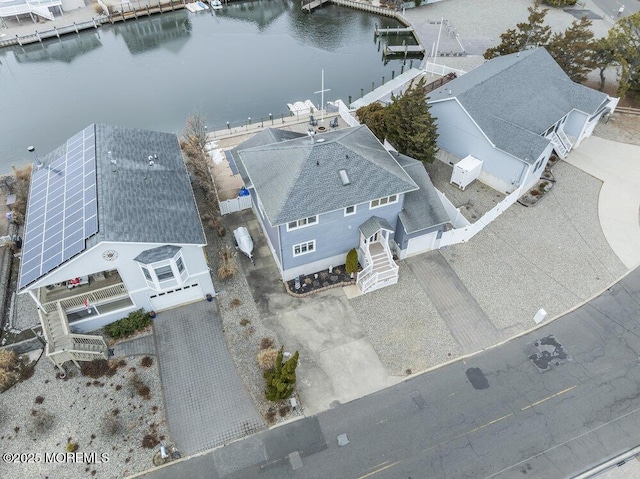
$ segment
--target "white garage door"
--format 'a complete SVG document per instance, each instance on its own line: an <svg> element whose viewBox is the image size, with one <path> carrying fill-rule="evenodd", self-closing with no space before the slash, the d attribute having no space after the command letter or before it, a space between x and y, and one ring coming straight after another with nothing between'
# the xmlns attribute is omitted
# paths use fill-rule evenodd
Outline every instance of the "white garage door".
<svg viewBox="0 0 640 479"><path fill-rule="evenodd" d="M155 312L167 309L198 300L203 298L202 289L198 283L194 283L192 284L183 286L182 288L175 288L175 289L154 294L150 296L151 304Z"/></svg>
<svg viewBox="0 0 640 479"><path fill-rule="evenodd" d="M432 250L434 246L437 236L437 231L431 233L414 238L410 239L407 246L407 256L424 252Z"/></svg>

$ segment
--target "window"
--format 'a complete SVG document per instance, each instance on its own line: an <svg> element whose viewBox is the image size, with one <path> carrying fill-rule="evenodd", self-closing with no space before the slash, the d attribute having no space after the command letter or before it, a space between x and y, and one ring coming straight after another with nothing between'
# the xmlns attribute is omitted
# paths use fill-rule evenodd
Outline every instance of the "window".
<svg viewBox="0 0 640 479"><path fill-rule="evenodd" d="M287 223L287 231L288 231L308 226L310 226L317 223L318 221L318 216L314 216L310 217Z"/></svg>
<svg viewBox="0 0 640 479"><path fill-rule="evenodd" d="M146 267L142 267L142 270L145 277L147 281L153 281L148 269Z"/></svg>
<svg viewBox="0 0 640 479"><path fill-rule="evenodd" d="M344 216L347 216L352 215L356 213L356 207L354 204L353 206L349 206L345 208L344 212Z"/></svg>
<svg viewBox="0 0 640 479"><path fill-rule="evenodd" d="M315 239L307 242L298 244L293 246L293 255L294 257L310 253L315 251Z"/></svg>
<svg viewBox="0 0 640 479"><path fill-rule="evenodd" d="M181 273L185 270L184 265L182 258L183 257L178 257L176 261L176 265L179 272Z"/></svg>
<svg viewBox="0 0 640 479"><path fill-rule="evenodd" d="M166 265L168 266L163 266L156 268L154 268L158 281L162 281L171 279L175 276L174 275L170 265Z"/></svg>
<svg viewBox="0 0 640 479"><path fill-rule="evenodd" d="M374 200L373 199L370 203L370 209L376 208L389 204L396 203L398 200L398 195L392 195L390 196L381 198Z"/></svg>

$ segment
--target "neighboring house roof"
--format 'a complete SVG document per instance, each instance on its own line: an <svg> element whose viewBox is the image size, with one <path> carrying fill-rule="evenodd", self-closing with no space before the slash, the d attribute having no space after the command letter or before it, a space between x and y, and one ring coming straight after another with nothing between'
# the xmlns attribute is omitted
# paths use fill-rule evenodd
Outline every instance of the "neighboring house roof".
<svg viewBox="0 0 640 479"><path fill-rule="evenodd" d="M542 47L499 57L491 60L435 90L429 94L429 103L456 98L496 147L528 162L534 162L550 142L540 135L574 109L592 115L598 112L609 98L606 94L573 82L545 49Z"/></svg>
<svg viewBox="0 0 640 479"><path fill-rule="evenodd" d="M72 137L63 145L40 159L42 166L34 165L25 223L25 235L19 283L21 289L35 281L83 251L104 241L115 242L192 244L205 245L206 241L181 151L175 134L97 124L88 127ZM149 156L154 157L154 165L150 165ZM78 208L77 204L84 204L84 209Z"/></svg>
<svg viewBox="0 0 640 479"><path fill-rule="evenodd" d="M242 164L272 226L336 210L375 199L408 192L418 188L416 184L365 125L328 132L317 136L314 141L308 137L295 139L249 149L238 150L236 159ZM339 170L345 170L349 183L344 185Z"/></svg>
<svg viewBox="0 0 640 479"><path fill-rule="evenodd" d="M247 149L269 145L283 141L299 138L308 136L303 133L294 132L290 131L272 128L267 128L257 133L234 148L226 152L226 156L230 163L230 167L233 173L239 172L243 180L246 187L250 187L251 183L244 166L241 161L235 161L238 157L238 152Z"/></svg>
<svg viewBox="0 0 640 479"><path fill-rule="evenodd" d="M177 252L181 249L181 247L170 245L165 245L158 247L147 250L144 251L134 258L134 260L140 263L145 264L149 264L160 261L168 259L173 258Z"/></svg>
<svg viewBox="0 0 640 479"><path fill-rule="evenodd" d="M376 216L372 216L367 220L359 226L359 229L366 239L372 236L378 231L382 229L393 232L393 229L390 225L386 219Z"/></svg>
<svg viewBox="0 0 640 479"><path fill-rule="evenodd" d="M420 188L405 195L403 209L399 215L406 232L412 233L449 222L450 219L444 208L433 184L422 162L401 154L397 154L397 158L399 163Z"/></svg>

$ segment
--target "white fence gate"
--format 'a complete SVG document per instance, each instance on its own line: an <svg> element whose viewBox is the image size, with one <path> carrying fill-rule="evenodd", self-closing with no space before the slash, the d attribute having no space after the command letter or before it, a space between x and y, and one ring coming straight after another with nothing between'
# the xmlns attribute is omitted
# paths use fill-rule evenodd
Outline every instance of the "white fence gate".
<svg viewBox="0 0 640 479"><path fill-rule="evenodd" d="M220 211L221 215L226 215L238 211L251 208L252 205L251 196L247 195L248 196L240 196L234 199L230 199L225 201L220 201L219 203Z"/></svg>
<svg viewBox="0 0 640 479"><path fill-rule="evenodd" d="M522 186L507 196L493 208L482 216L477 222L461 227L453 229L443 233L437 246L439 248L454 244L466 242L482 230L486 226L494 220L510 206L517 201L521 194L523 188Z"/></svg>

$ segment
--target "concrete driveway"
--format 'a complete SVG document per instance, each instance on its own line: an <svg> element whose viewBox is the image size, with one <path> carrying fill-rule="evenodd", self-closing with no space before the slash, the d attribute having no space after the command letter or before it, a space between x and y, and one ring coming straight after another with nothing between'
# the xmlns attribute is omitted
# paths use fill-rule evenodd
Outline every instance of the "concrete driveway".
<svg viewBox="0 0 640 479"><path fill-rule="evenodd" d="M304 298L294 298L285 291L277 268L255 218L245 218L244 221L254 239L255 266L246 270L247 281L261 318L266 327L275 332L287 352L300 351L300 359L297 371L298 391L305 414L310 415L398 383L402 378L388 375L341 287Z"/></svg>
<svg viewBox="0 0 640 479"><path fill-rule="evenodd" d="M598 213L603 232L610 246L627 268L631 269L640 263L640 227L638 213L640 205L640 146L622 143L593 136L583 141L579 148L572 151L564 161L603 181L598 203Z"/></svg>

